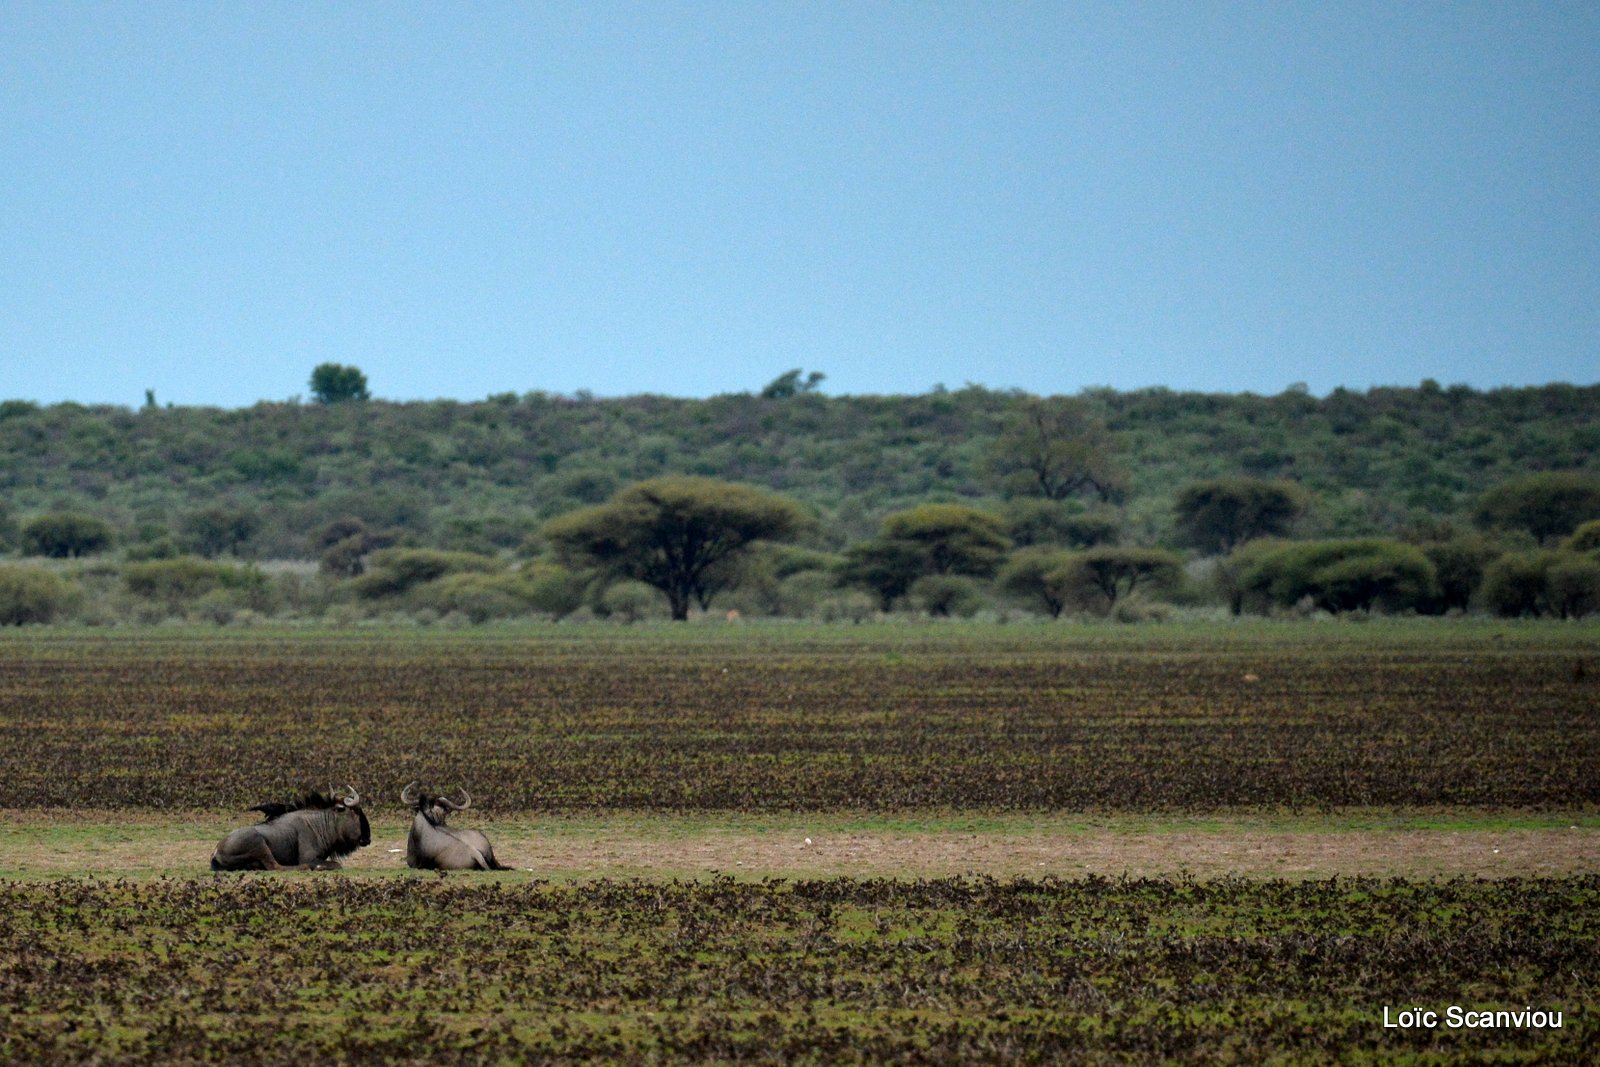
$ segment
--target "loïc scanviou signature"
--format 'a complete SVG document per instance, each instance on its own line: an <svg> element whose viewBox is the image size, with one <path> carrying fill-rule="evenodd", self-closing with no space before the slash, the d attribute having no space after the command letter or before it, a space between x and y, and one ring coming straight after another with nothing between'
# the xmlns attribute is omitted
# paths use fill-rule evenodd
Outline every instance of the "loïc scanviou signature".
<svg viewBox="0 0 1600 1067"><path fill-rule="evenodd" d="M1437 1029L1442 1026L1447 1029L1561 1029L1563 1024L1562 1012L1526 1007L1514 1010L1500 1009L1471 1009L1451 1004L1442 1012L1417 1007L1395 1010L1386 1005L1383 1009L1383 1026L1387 1029Z"/></svg>

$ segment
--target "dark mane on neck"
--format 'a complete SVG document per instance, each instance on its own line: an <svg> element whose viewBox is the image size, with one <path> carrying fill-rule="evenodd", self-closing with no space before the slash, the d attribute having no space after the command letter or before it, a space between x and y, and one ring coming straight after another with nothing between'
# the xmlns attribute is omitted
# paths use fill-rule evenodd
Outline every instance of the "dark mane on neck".
<svg viewBox="0 0 1600 1067"><path fill-rule="evenodd" d="M336 800L316 791L312 791L297 797L291 797L285 802L268 801L252 806L246 810L262 812L265 821L271 821L298 810L325 810L333 807Z"/></svg>

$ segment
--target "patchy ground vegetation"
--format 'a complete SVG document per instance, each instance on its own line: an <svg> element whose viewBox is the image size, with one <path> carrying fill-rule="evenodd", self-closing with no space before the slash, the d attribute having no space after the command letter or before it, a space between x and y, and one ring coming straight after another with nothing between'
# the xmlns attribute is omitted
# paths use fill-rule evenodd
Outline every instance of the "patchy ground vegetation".
<svg viewBox="0 0 1600 1067"><path fill-rule="evenodd" d="M383 633L52 636L0 643L0 770L8 805L239 809L299 788L349 781L384 804L410 780L467 785L482 807L501 812L903 809L1201 811L1246 807L1332 808L1450 805L1571 809L1600 802L1596 628L1401 623L1172 627L1153 632L1065 626L759 627L616 630L553 627L519 636Z"/></svg>
<svg viewBox="0 0 1600 1067"><path fill-rule="evenodd" d="M547 1058L613 1062L1261 1062L1269 1059L1464 1062L1495 1056L1578 1063L1594 1052L1597 1030L1585 1004L1600 977L1600 879L1270 882L1162 880L1005 881L599 882L510 886L428 876L372 882L227 876L193 881L0 883L0 1002L8 1012L0 1052L8 1062L470 1063ZM1450 1006L1562 1012L1562 1029L1385 1029L1382 1010L1421 1005L1442 1013Z"/></svg>
<svg viewBox="0 0 1600 1067"><path fill-rule="evenodd" d="M540 882L527 872L448 875L387 869L97 880L90 848L74 876L0 881L0 1058L9 1062L458 1063L553 1059L599 1062L1225 1062L1305 1059L1590 1062L1598 1039L1585 1002L1600 977L1600 879L1580 861L1542 878L1273 880L954 878ZM482 808L525 823L554 812L723 813L759 820L778 812L1195 812L1456 805L1593 811L1600 749L1593 627L1377 622L1361 625L1116 628L959 626L550 628L512 633L142 631L136 635L24 630L0 643L0 770L13 831L39 805L129 813L237 811L298 786L355 779L399 842L398 787L414 779L469 785ZM1385 1029L1383 1009L1467 1007L1562 1012L1563 1028Z"/></svg>

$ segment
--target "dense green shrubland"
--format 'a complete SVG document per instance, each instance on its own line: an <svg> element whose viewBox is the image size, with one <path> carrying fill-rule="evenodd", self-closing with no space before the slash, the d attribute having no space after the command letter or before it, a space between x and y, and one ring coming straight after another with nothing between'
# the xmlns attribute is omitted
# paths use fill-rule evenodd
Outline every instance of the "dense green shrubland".
<svg viewBox="0 0 1600 1067"><path fill-rule="evenodd" d="M373 529L404 528L422 543L446 548L445 539L505 539L482 522L519 524L523 537L546 518L601 501L626 484L663 474L699 474L780 491L818 510L835 548L873 534L884 514L930 500L997 501L1007 495L1009 475L996 467L995 442L1025 414L1026 395L972 388L917 396L859 397L725 395L704 400L641 396L605 400L509 394L479 402L262 403L242 410L0 403L0 493L16 518L57 510L85 511L111 523L124 541L138 540L146 523L176 535L183 517L223 504L254 512L261 525L240 550L257 558L300 557L310 532L335 519L354 515ZM1150 543L1171 537L1173 499L1191 481L1241 475L1293 481L1314 497L1306 534L1330 537L1381 535L1444 517L1466 520L1486 487L1539 471L1600 470L1600 386L1559 386L1483 391L1423 388L1269 396L1095 391L1083 395L1081 406L1108 430L1133 541Z"/></svg>
<svg viewBox="0 0 1600 1067"><path fill-rule="evenodd" d="M1121 597L1082 579L1089 556L1168 549L1189 549L1187 573L1136 593L1209 609L1445 611L1481 608L1506 614L1586 615L1600 599L1591 562L1600 500L1600 385L1477 391L1424 383L1420 388L1269 396L1093 391L1076 398L1043 398L973 387L912 397L826 397L804 388L690 400L648 396L607 399L507 394L476 403L262 403L248 409L96 407L0 402L0 550L55 558L49 611L29 610L7 620L314 615L485 619L516 616L648 615L649 587L607 595L607 582L562 568L539 533L551 519L599 504L644 479L687 474L763 488L798 502L811 516L797 545L724 565L699 610L851 618L872 607L949 614L1020 611L1108 613ZM1262 535L1368 547L1360 560L1323 561L1313 582L1284 555L1275 578L1263 578ZM172 584L180 572L198 576L193 559L309 561L262 568L249 589L210 578L191 589ZM1025 549L1077 553L1078 580L1028 581L1006 562ZM171 579L160 594L137 588L151 573ZM1500 562L1508 552L1554 554Z"/></svg>

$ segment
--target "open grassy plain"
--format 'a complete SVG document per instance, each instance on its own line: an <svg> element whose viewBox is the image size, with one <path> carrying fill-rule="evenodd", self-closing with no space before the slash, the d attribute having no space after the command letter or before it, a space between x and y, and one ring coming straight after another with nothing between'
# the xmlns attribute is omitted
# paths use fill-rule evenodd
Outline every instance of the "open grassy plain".
<svg viewBox="0 0 1600 1067"><path fill-rule="evenodd" d="M0 640L0 1006L0 1059L27 1062L491 1062L533 1059L896 1062L1303 1059L1593 1062L1600 1048L1600 702L1600 627L1427 621L1217 626L558 627L496 631L23 631ZM211 846L251 803L345 781L362 790L375 838L341 873L215 876L204 870ZM411 779L471 788L476 804L457 821L486 830L517 872L443 877L404 870L398 788ZM1448 1028L1449 1006L1562 1012L1562 1027ZM1438 1027L1384 1027L1384 1008L1438 1011Z"/></svg>
<svg viewBox="0 0 1600 1067"><path fill-rule="evenodd" d="M1563 809L1600 805L1600 626L1451 624L1427 620L1404 624L1125 628L1050 626L555 628L524 633L229 631L11 637L0 644L0 776L9 808L234 809L295 789L349 781L384 804L411 778L469 786L482 808L499 813L899 811L1196 813L1250 809L1420 808Z"/></svg>

